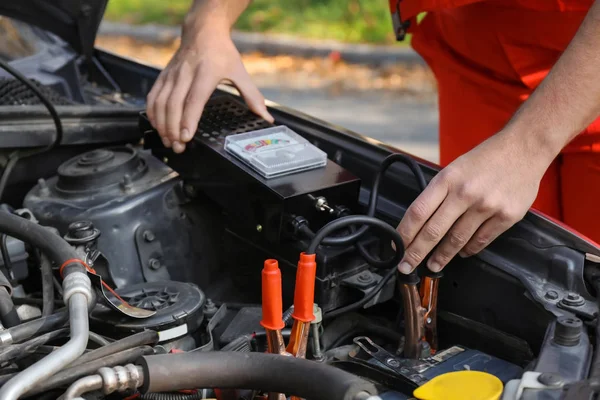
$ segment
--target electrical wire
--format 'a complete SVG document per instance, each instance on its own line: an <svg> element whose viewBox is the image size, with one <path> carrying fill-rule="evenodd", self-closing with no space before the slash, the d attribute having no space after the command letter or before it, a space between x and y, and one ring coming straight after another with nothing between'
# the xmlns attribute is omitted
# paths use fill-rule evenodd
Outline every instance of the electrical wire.
<svg viewBox="0 0 600 400"><path fill-rule="evenodd" d="M403 163L409 167L413 173L417 181L420 191L422 191L426 188L427 184L424 174L420 167L414 159L404 154L392 154L384 159L375 177L368 205L367 216L374 217L376 212L379 193L379 188L384 175L391 165L397 162ZM369 225L364 225L357 229L355 226L349 226L351 233L347 235L335 237L326 237L321 242L322 245L331 246L340 246L355 245L359 253L366 261L370 266L380 269L386 269L393 266L393 257L387 260L381 260L371 255L363 244L357 242L369 229ZM299 227L301 233L311 239L315 237L315 233L305 224Z"/></svg>
<svg viewBox="0 0 600 400"><path fill-rule="evenodd" d="M55 107L47 97L27 78L0 58L0 67L27 86L40 100L47 109L51 116L54 122L56 130L54 141L49 145L44 148L25 152L16 151L10 154L6 165L0 178L0 201L2 198L10 175L15 166L20 159L47 152L55 148L61 143L63 135L63 129L62 124Z"/></svg>

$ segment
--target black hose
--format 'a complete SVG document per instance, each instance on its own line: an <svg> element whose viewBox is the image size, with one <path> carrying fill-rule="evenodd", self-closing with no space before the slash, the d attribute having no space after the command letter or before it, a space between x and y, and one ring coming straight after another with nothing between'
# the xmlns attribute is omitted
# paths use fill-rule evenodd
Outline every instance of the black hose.
<svg viewBox="0 0 600 400"><path fill-rule="evenodd" d="M67 260L80 258L75 249L68 244L64 239L41 226L24 218L6 213L4 212L0 218L0 232L16 238L37 247L60 267Z"/></svg>
<svg viewBox="0 0 600 400"><path fill-rule="evenodd" d="M21 322L16 310L15 306L8 291L7 291L5 287L0 287L0 320L3 326L7 328L18 326Z"/></svg>
<svg viewBox="0 0 600 400"><path fill-rule="evenodd" d="M326 319L331 319L351 311L357 310L361 308L376 296L380 291L390 280L396 273L396 268L391 268L383 277L377 285L364 297L360 300L356 302L340 308L324 313L323 318Z"/></svg>
<svg viewBox="0 0 600 400"><path fill-rule="evenodd" d="M11 297L12 291L12 287L9 281L5 275L0 271L0 320L5 328L9 328L14 327L20 324L21 322L16 310L15 306Z"/></svg>
<svg viewBox="0 0 600 400"><path fill-rule="evenodd" d="M105 346L110 344L111 342L104 337L94 332L89 331L89 341L91 341L101 346Z"/></svg>
<svg viewBox="0 0 600 400"><path fill-rule="evenodd" d="M20 81L30 89L40 100L47 109L51 116L55 124L56 134L53 142L44 148L35 150L22 154L18 151L11 154L0 178L0 199L2 199L10 174L12 170L20 158L28 157L50 151L59 145L62 140L63 134L63 129L62 124L55 107L47 97L27 78L0 58L0 67Z"/></svg>
<svg viewBox="0 0 600 400"><path fill-rule="evenodd" d="M157 392L169 392L191 388L254 389L287 394L314 400L354 400L359 393L365 392L373 395L377 393L374 385L356 376L331 366L293 357L283 357L275 354L224 352L198 352L190 353L144 356L138 362L144 370L144 384L140 389L140 393Z"/></svg>
<svg viewBox="0 0 600 400"><path fill-rule="evenodd" d="M52 340L66 335L70 330L66 328L46 333L22 343L0 348L0 364L4 364L4 363L25 357L33 353L41 346Z"/></svg>
<svg viewBox="0 0 600 400"><path fill-rule="evenodd" d="M330 222L318 231L315 236L311 241L306 254L315 254L318 246L322 244L323 240L332 233L340 229L359 224L379 229L389 234L396 247L395 255L389 260L385 262L393 266L398 265L404 253L404 247L402 239L399 233L391 226L384 221L373 217L361 215L350 215Z"/></svg>
<svg viewBox="0 0 600 400"><path fill-rule="evenodd" d="M83 355L69 365L70 368L83 364L117 353L136 347L146 345L155 345L158 341L159 337L157 332L151 330L147 330L110 343Z"/></svg>
<svg viewBox="0 0 600 400"><path fill-rule="evenodd" d="M26 397L32 396L61 387L67 386L82 377L94 374L102 367L112 367L132 363L146 355L153 354L154 350L149 346L143 346L130 349L82 364L63 370L45 381L41 382L29 392L27 392Z"/></svg>
<svg viewBox="0 0 600 400"><path fill-rule="evenodd" d="M0 249L5 269L10 274L12 271L12 263L8 249L7 244L7 240L8 236L5 234L1 234L0 237Z"/></svg>
<svg viewBox="0 0 600 400"><path fill-rule="evenodd" d="M140 400L199 400L203 399L202 393L198 392L192 394L182 393L147 393L140 396Z"/></svg>
<svg viewBox="0 0 600 400"><path fill-rule="evenodd" d="M31 321L25 322L17 326L11 328L4 331L0 332L0 338L4 339L5 337L9 339L11 343L18 343L28 339L34 336L58 329L65 325L68 320L68 310L63 309L49 316L36 319ZM7 344L0 342L0 345Z"/></svg>
<svg viewBox="0 0 600 400"><path fill-rule="evenodd" d="M42 297L43 299L42 316L46 316L51 315L54 311L54 286L53 277L52 264L50 260L45 254L40 254L40 266L42 285Z"/></svg>

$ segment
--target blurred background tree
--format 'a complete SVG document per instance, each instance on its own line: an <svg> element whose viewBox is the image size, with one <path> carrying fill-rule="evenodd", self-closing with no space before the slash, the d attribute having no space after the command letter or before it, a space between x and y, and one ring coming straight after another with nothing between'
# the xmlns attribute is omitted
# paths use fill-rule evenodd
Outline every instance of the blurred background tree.
<svg viewBox="0 0 600 400"><path fill-rule="evenodd" d="M391 28L391 21L386 0L254 0L247 11L242 15L235 28L242 31L285 34L314 39L330 39L347 42L357 42L386 44L395 43ZM192 0L110 0L106 14L107 20L138 24L153 23L167 25L179 25L190 6Z"/></svg>

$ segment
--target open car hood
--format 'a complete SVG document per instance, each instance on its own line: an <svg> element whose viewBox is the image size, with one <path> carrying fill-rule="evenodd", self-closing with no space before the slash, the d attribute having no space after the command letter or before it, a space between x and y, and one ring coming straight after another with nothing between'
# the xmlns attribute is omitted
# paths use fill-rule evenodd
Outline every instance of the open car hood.
<svg viewBox="0 0 600 400"><path fill-rule="evenodd" d="M20 0L16 1L0 1L0 15L2 15L21 20L49 31L57 35L71 45L75 51L88 56L92 54L96 35L106 7L108 0Z"/></svg>

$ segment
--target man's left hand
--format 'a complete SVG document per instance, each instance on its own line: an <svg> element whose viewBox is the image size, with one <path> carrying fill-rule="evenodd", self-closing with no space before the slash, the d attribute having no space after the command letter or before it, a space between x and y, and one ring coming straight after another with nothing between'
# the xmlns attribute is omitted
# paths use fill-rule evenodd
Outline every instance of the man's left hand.
<svg viewBox="0 0 600 400"><path fill-rule="evenodd" d="M464 257L478 253L503 232L522 219L535 200L541 179L553 158L531 149L526 142L526 133L500 132L450 164L432 179L429 185L408 209L397 229L402 237L406 250L398 269L405 274L415 269L435 247L427 262L427 267L434 272L442 270L457 253Z"/></svg>

